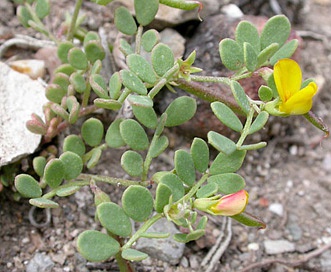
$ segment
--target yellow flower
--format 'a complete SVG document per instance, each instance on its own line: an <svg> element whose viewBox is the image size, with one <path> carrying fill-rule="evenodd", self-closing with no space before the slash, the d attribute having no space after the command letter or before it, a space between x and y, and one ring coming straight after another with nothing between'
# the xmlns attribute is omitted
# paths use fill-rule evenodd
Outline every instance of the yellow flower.
<svg viewBox="0 0 331 272"><path fill-rule="evenodd" d="M281 59L275 64L274 69L274 78L277 90L281 101L278 104L280 112L286 115L300 115L309 112L312 107L312 98L316 93L318 88L316 82L311 82L305 87L301 89L302 79L302 73L300 67L294 60L288 59Z"/></svg>

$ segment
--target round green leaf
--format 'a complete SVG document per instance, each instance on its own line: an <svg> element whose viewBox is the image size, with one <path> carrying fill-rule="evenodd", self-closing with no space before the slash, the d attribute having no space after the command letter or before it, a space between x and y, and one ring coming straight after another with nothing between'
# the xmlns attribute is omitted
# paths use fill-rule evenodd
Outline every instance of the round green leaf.
<svg viewBox="0 0 331 272"><path fill-rule="evenodd" d="M38 19L42 19L44 18L48 15L50 11L50 7L49 0L37 0L36 3L35 9L36 15L40 18Z"/></svg>
<svg viewBox="0 0 331 272"><path fill-rule="evenodd" d="M80 49L78 48L71 48L68 53L68 61L70 65L79 70L86 70L88 66L88 62L86 54Z"/></svg>
<svg viewBox="0 0 331 272"><path fill-rule="evenodd" d="M149 128L156 128L157 124L157 116L155 110L151 107L132 106L133 113L137 120L146 127Z"/></svg>
<svg viewBox="0 0 331 272"><path fill-rule="evenodd" d="M250 134L252 134L258 131L263 128L267 121L268 121L269 117L269 113L265 111L261 111L255 119L250 128L249 133Z"/></svg>
<svg viewBox="0 0 331 272"><path fill-rule="evenodd" d="M29 200L29 203L34 206L41 208L59 208L59 204L51 200L43 198L33 198Z"/></svg>
<svg viewBox="0 0 331 272"><path fill-rule="evenodd" d="M222 62L225 67L230 70L235 71L241 69L244 65L244 56L243 51L239 44L235 41L231 39L227 38L224 38L219 44L219 51Z"/></svg>
<svg viewBox="0 0 331 272"><path fill-rule="evenodd" d="M156 82L156 78L155 74L151 65L145 58L140 55L136 54L131 54L127 56L126 61L127 64L130 70L134 73L143 81L148 83L153 84Z"/></svg>
<svg viewBox="0 0 331 272"><path fill-rule="evenodd" d="M123 85L131 91L141 95L146 95L147 93L147 89L143 82L133 73L128 70L121 70L120 73Z"/></svg>
<svg viewBox="0 0 331 272"><path fill-rule="evenodd" d="M93 31L88 31L90 32L87 32L84 38L83 44L84 48L88 43L88 42L93 41L100 41L100 38L97 32Z"/></svg>
<svg viewBox="0 0 331 272"><path fill-rule="evenodd" d="M48 185L52 188L55 188L59 186L64 178L65 172L65 167L63 163L60 159L55 158L55 159L50 160L46 165L44 170L44 174L43 178Z"/></svg>
<svg viewBox="0 0 331 272"><path fill-rule="evenodd" d="M213 111L215 115L223 124L237 132L241 132L243 128L243 126L240 120L237 116L228 106L221 102L216 102L211 103L212 112Z"/></svg>
<svg viewBox="0 0 331 272"><path fill-rule="evenodd" d="M149 141L146 133L142 126L136 121L131 119L123 120L120 124L120 135L121 133L122 138L129 147L135 150L143 150L147 149L149 145Z"/></svg>
<svg viewBox="0 0 331 272"><path fill-rule="evenodd" d="M119 129L120 123L124 120L121 118L117 118L119 119L114 120L111 124L107 130L105 138L105 141L108 146L112 148L117 148L125 145L126 144L122 137L120 133L120 127Z"/></svg>
<svg viewBox="0 0 331 272"><path fill-rule="evenodd" d="M97 60L103 60L105 57L105 52L102 46L100 41L92 40L91 40L84 45L84 50L86 54L87 59L93 64Z"/></svg>
<svg viewBox="0 0 331 272"><path fill-rule="evenodd" d="M149 1L143 0L134 0L134 6L137 22L143 26L149 25L148 24L153 21L158 10L159 4L159 0L147 0Z"/></svg>
<svg viewBox="0 0 331 272"><path fill-rule="evenodd" d="M244 59L245 65L248 71L253 72L254 72L256 68L258 63L257 54L253 47L248 43L244 43Z"/></svg>
<svg viewBox="0 0 331 272"><path fill-rule="evenodd" d="M218 189L221 193L226 195L235 193L245 188L245 182L243 178L239 175L234 173L224 173L226 174L221 174L212 176L208 178L208 182L214 182L218 185Z"/></svg>
<svg viewBox="0 0 331 272"><path fill-rule="evenodd" d="M260 41L259 34L257 29L251 22L245 21L241 21L237 26L235 34L236 40L239 45L243 48L245 42L249 43L253 48L257 55L260 51Z"/></svg>
<svg viewBox="0 0 331 272"><path fill-rule="evenodd" d="M117 99L120 97L122 84L120 77L119 72L114 72L116 73L113 73L109 81L109 94L112 99Z"/></svg>
<svg viewBox="0 0 331 272"><path fill-rule="evenodd" d="M122 6L123 7L116 8L114 17L115 15L114 21L116 28L121 32L127 35L133 35L135 34L137 30L137 26L133 17L128 9Z"/></svg>
<svg viewBox="0 0 331 272"><path fill-rule="evenodd" d="M235 172L241 168L243 162L246 155L246 151L242 150L236 150L230 154L220 153L218 155L213 162L210 167L210 172L209 170L210 175L214 175L226 173L230 173Z"/></svg>
<svg viewBox="0 0 331 272"><path fill-rule="evenodd" d="M20 22L25 28L30 28L29 21L32 20L32 16L28 9L24 6L20 5L17 9L17 16Z"/></svg>
<svg viewBox="0 0 331 272"><path fill-rule="evenodd" d="M99 161L102 154L102 149L100 148L96 148L92 149L89 153L89 155L90 155L86 166L87 166L88 169L90 169L96 166L96 165Z"/></svg>
<svg viewBox="0 0 331 272"><path fill-rule="evenodd" d="M75 135L70 135L66 137L63 144L63 150L64 152L69 151L73 152L80 156L81 157L84 155L86 150L85 145L81 138L79 136Z"/></svg>
<svg viewBox="0 0 331 272"><path fill-rule="evenodd" d="M174 66L175 58L174 60L174 55L172 51L168 45L161 43L159 43L153 48L151 57L152 63L153 68L157 75L161 77L162 76L170 69Z"/></svg>
<svg viewBox="0 0 331 272"><path fill-rule="evenodd" d="M137 185L132 185L125 190L122 196L122 202L123 208L125 212L129 217L138 222L146 221L151 214L153 210L153 198L150 192L147 188Z"/></svg>
<svg viewBox="0 0 331 272"><path fill-rule="evenodd" d="M148 258L148 254L145 253L134 249L129 248L122 251L122 258L131 261L141 261L147 258Z"/></svg>
<svg viewBox="0 0 331 272"><path fill-rule="evenodd" d="M180 125L191 119L194 115L196 111L197 107L195 99L187 96L183 96L178 98L172 101L172 102L167 108L165 112L167 115L167 120L166 118L165 126L169 127L176 126Z"/></svg>
<svg viewBox="0 0 331 272"><path fill-rule="evenodd" d="M143 164L144 162L142 156L138 153L134 151L129 150L124 153L123 154L121 158L121 164L122 168L131 176L136 177L142 176L141 175L143 171Z"/></svg>
<svg viewBox="0 0 331 272"><path fill-rule="evenodd" d="M97 206L97 214L101 224L104 227L110 232L114 234L122 237L126 237L131 235L132 227L130 219L126 214L122 208L116 204L111 202L104 202Z"/></svg>
<svg viewBox="0 0 331 272"><path fill-rule="evenodd" d="M77 243L77 248L80 254L86 259L93 262L101 262L106 260L112 256L116 255L120 249L120 244L113 238L106 234L93 230L86 230L78 236Z"/></svg>
<svg viewBox="0 0 331 272"><path fill-rule="evenodd" d="M121 103L116 100L110 99L96 98L93 102L97 107L102 108L103 108L116 111L120 109L121 109L122 105L122 103Z"/></svg>
<svg viewBox="0 0 331 272"><path fill-rule="evenodd" d="M240 84L236 81L231 81L230 87L234 97L237 103L244 112L244 113L248 114L250 110L250 104L246 94L244 90Z"/></svg>
<svg viewBox="0 0 331 272"><path fill-rule="evenodd" d="M34 170L37 174L38 176L42 177L44 172L44 170L46 163L46 158L42 156L38 156L33 159L33 166Z"/></svg>
<svg viewBox="0 0 331 272"><path fill-rule="evenodd" d="M57 50L57 54L62 63L68 63L68 55L70 50L75 47L74 46L73 43L68 41L64 41L59 44ZM74 66L72 65L72 67L76 67Z"/></svg>
<svg viewBox="0 0 331 272"><path fill-rule="evenodd" d="M137 95L131 95L133 94L129 95L128 100L132 106L144 107L148 108L152 108L153 106L153 101L149 96Z"/></svg>
<svg viewBox="0 0 331 272"><path fill-rule="evenodd" d="M96 146L100 144L104 134L104 128L102 122L98 119L94 118L90 118L84 122L82 126L81 131L82 137L87 144L92 147Z"/></svg>
<svg viewBox="0 0 331 272"><path fill-rule="evenodd" d="M70 65L71 64L66 63L64 64L63 64L57 67L54 72L55 74L58 73L63 73L69 76L74 72L77 70Z"/></svg>
<svg viewBox="0 0 331 272"><path fill-rule="evenodd" d="M170 187L164 184L160 183L158 185L156 190L155 203L154 202L156 212L161 213L163 213L164 207L169 204L170 196L172 195L172 191ZM179 179L178 176L177 179Z"/></svg>
<svg viewBox="0 0 331 272"><path fill-rule="evenodd" d="M66 151L58 158L63 162L65 169L64 179L69 180L75 179L80 174L83 169L83 162L80 156L75 153L70 151Z"/></svg>
<svg viewBox="0 0 331 272"><path fill-rule="evenodd" d="M23 197L30 198L37 198L41 196L42 195L42 191L40 187L38 182L31 176L27 174L20 174L15 177L15 186L17 190Z"/></svg>
<svg viewBox="0 0 331 272"><path fill-rule="evenodd" d="M66 187L56 190L56 195L60 197L65 197L73 194L79 190L80 190L81 187L79 186L68 186L70 187Z"/></svg>
<svg viewBox="0 0 331 272"><path fill-rule="evenodd" d="M209 183L199 188L199 189L196 194L197 197L200 198L207 198L216 194L217 194L218 190L218 186L215 182L211 182Z"/></svg>
<svg viewBox="0 0 331 272"><path fill-rule="evenodd" d="M270 87L262 85L261 85L258 91L258 95L261 100L265 102L271 101L271 100L273 97L273 91Z"/></svg>
<svg viewBox="0 0 331 272"><path fill-rule="evenodd" d="M120 51L126 56L127 56L134 53L134 51L131 45L124 39L120 39Z"/></svg>
<svg viewBox="0 0 331 272"><path fill-rule="evenodd" d="M236 149L236 145L233 141L226 137L216 132L212 131L209 131L207 135L208 141L214 148L226 154L230 154L234 152Z"/></svg>
<svg viewBox="0 0 331 272"><path fill-rule="evenodd" d="M168 137L167 137L164 135L163 135L157 139L154 143L154 144L150 146L150 148L149 153L152 158L156 158L157 157L168 147L169 143Z"/></svg>
<svg viewBox="0 0 331 272"><path fill-rule="evenodd" d="M183 150L178 150L175 152L174 161L175 169L176 173L183 182L189 186L192 186L194 183L196 178L194 164L192 157L190 154Z"/></svg>
<svg viewBox="0 0 331 272"><path fill-rule="evenodd" d="M263 30L262 30L260 38L261 44L261 49L264 49L273 43L277 43L281 46L285 43L288 38L290 34L291 29L291 25L287 17L283 15L276 15L268 20L264 26Z"/></svg>
<svg viewBox="0 0 331 272"><path fill-rule="evenodd" d="M272 43L267 47L265 48L259 53L258 58L258 63L257 67L260 67L261 65L265 65L268 59L272 57L278 50L279 48L279 44L277 43Z"/></svg>
<svg viewBox="0 0 331 272"><path fill-rule="evenodd" d="M282 46L270 59L270 63L271 65L275 65L278 60L286 58L290 58L294 53L296 50L298 46L298 40L294 39L290 41Z"/></svg>
<svg viewBox="0 0 331 272"><path fill-rule="evenodd" d="M194 163L195 169L199 171L200 173L204 173L207 170L209 162L209 149L207 143L203 140L199 138L194 138L194 139L191 146L191 155Z"/></svg>
<svg viewBox="0 0 331 272"><path fill-rule="evenodd" d="M160 182L158 186L158 188L161 184L168 187L170 189L172 197L172 201L176 201L180 199L184 196L185 192L184 186L182 180L176 175L170 172L166 173L160 178ZM163 202L165 203L162 208L162 211L165 205L169 203L169 199L170 195L165 194L165 195L159 193L163 190L159 191L157 187L156 199L159 198L159 200L163 198L164 198Z"/></svg>
<svg viewBox="0 0 331 272"><path fill-rule="evenodd" d="M154 29L149 29L151 30L147 30L142 36L141 41L143 49L147 52L151 52L153 48L160 40L160 36L158 32Z"/></svg>
<svg viewBox="0 0 331 272"><path fill-rule="evenodd" d="M61 103L62 99L66 94L66 90L60 87L59 85L55 84L49 84L46 88L45 92L46 98L50 101L59 104Z"/></svg>
<svg viewBox="0 0 331 272"><path fill-rule="evenodd" d="M99 74L93 74L92 76L91 74L89 81L92 88L95 93L101 98L107 99L109 98L108 93L107 87L104 78Z"/></svg>
<svg viewBox="0 0 331 272"><path fill-rule="evenodd" d="M69 76L67 74L63 73L56 73L52 82L52 84L56 84L60 86L62 89L67 90L70 83L69 78Z"/></svg>
<svg viewBox="0 0 331 272"><path fill-rule="evenodd" d="M74 88L78 93L82 93L86 91L87 87L86 80L83 75L82 75L79 73L72 73L69 79L70 83L72 84Z"/></svg>

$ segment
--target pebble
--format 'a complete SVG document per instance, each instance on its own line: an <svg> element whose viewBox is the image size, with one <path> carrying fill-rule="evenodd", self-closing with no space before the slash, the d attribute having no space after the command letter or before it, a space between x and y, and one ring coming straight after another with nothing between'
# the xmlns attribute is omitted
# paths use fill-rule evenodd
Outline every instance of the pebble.
<svg viewBox="0 0 331 272"><path fill-rule="evenodd" d="M286 252L293 252L295 249L295 245L287 240L283 239L284 240L265 240L264 242L265 252L270 255L279 254Z"/></svg>
<svg viewBox="0 0 331 272"><path fill-rule="evenodd" d="M271 205L270 203L269 210L272 212L280 216L283 216L284 211L283 206L281 203L272 203Z"/></svg>
<svg viewBox="0 0 331 272"><path fill-rule="evenodd" d="M35 271L42 272L46 272L51 271L55 264L54 263L50 258L50 257L44 254L40 253L36 253L32 259L29 262L26 267L26 272L37 272Z"/></svg>
<svg viewBox="0 0 331 272"><path fill-rule="evenodd" d="M327 153L327 155L326 153L322 163L322 168L327 171L330 172L331 172L331 153Z"/></svg>
<svg viewBox="0 0 331 272"><path fill-rule="evenodd" d="M259 244L257 243L249 243L247 247L249 251L258 251L259 249Z"/></svg>

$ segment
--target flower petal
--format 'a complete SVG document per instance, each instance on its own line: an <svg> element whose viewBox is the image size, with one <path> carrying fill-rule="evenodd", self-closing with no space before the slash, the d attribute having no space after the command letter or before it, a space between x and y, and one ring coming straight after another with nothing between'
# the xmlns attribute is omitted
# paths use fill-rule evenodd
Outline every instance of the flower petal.
<svg viewBox="0 0 331 272"><path fill-rule="evenodd" d="M248 193L244 190L242 190L236 193L223 196L217 203L209 208L215 215L232 216L240 213L243 212L248 202Z"/></svg>
<svg viewBox="0 0 331 272"><path fill-rule="evenodd" d="M274 78L277 90L280 97L284 104L290 97L291 97L300 90L302 79L302 75L300 67L294 60L288 59L281 59L275 64L274 69Z"/></svg>
<svg viewBox="0 0 331 272"><path fill-rule="evenodd" d="M310 82L307 86L289 98L285 103L281 103L279 106L279 110L288 114L293 115L300 115L309 112L312 107L313 100L312 99L315 94L316 94L317 90L317 86L315 82Z"/></svg>

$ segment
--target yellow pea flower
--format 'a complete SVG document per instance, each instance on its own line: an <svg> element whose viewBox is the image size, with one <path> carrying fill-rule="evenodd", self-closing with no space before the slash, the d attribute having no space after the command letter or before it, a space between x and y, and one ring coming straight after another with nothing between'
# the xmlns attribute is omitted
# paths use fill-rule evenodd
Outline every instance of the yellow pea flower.
<svg viewBox="0 0 331 272"><path fill-rule="evenodd" d="M302 73L300 67L296 61L289 59L281 59L275 64L274 69L274 78L276 86L280 99L278 104L278 108L280 113L286 115L301 115L309 112L312 107L313 100L312 99L316 93L318 88L316 82L311 82L305 87L301 89L302 79Z"/></svg>

